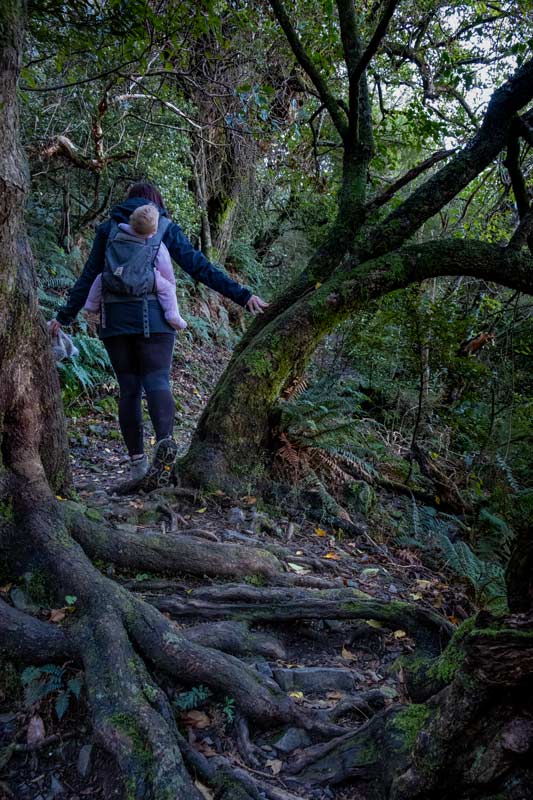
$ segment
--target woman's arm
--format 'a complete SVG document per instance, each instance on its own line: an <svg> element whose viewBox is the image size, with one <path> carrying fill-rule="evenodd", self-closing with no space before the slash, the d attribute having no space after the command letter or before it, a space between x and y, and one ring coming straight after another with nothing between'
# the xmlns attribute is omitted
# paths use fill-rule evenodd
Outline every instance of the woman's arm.
<svg viewBox="0 0 533 800"><path fill-rule="evenodd" d="M195 250L192 244L176 223L171 223L163 237L163 241L172 257L183 270L191 276L194 280L199 281L242 306L246 306L252 295L251 291L230 278L221 270L213 266L201 251Z"/></svg>
<svg viewBox="0 0 533 800"><path fill-rule="evenodd" d="M68 325L72 323L88 297L91 287L95 279L103 270L105 251L109 230L109 222L98 227L91 251L81 274L70 291L66 304L57 312L56 319L62 325Z"/></svg>

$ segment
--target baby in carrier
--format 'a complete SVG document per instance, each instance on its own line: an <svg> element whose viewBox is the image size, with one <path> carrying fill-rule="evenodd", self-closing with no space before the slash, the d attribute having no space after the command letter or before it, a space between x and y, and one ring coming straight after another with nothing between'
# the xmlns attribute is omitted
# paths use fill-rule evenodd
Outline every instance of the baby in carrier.
<svg viewBox="0 0 533 800"><path fill-rule="evenodd" d="M155 284L155 290L166 320L175 330L181 330L187 327L187 322L180 316L177 300L175 278L168 250L163 242L161 242L154 264ZM155 206L148 204L139 207L132 213L129 219L129 223L119 223L119 228L131 235L143 240L153 236L157 233L159 220L159 213ZM102 300L102 277L100 274L93 282L84 308L92 312L99 312Z"/></svg>

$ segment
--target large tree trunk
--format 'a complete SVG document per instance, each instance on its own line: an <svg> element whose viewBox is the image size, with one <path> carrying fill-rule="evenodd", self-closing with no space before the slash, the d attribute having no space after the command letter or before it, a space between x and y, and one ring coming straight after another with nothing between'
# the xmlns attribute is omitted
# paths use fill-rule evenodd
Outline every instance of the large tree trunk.
<svg viewBox="0 0 533 800"><path fill-rule="evenodd" d="M0 122L2 130L0 145L0 440L1 447L0 477L5 481L9 472L39 480L46 474L52 488L58 491L70 482L68 453L58 379L43 319L38 310L32 256L25 233L24 212L28 175L25 157L18 141L18 116L16 98L16 86L22 50L23 24L18 1L5 3L2 10L3 22L0 32L1 59L0 64Z"/></svg>

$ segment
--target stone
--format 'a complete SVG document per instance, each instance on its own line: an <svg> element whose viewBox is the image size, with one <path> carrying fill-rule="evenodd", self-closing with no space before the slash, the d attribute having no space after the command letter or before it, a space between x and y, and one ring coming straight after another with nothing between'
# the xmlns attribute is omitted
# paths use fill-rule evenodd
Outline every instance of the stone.
<svg viewBox="0 0 533 800"><path fill-rule="evenodd" d="M136 533L137 531L137 527L135 524L124 522L125 523L121 523L115 524L115 528L124 532L129 533Z"/></svg>
<svg viewBox="0 0 533 800"><path fill-rule="evenodd" d="M10 593L11 600L16 609L26 612L35 613L39 611L40 607L31 601L23 590L19 587L14 587Z"/></svg>
<svg viewBox="0 0 533 800"><path fill-rule="evenodd" d="M92 745L86 744L81 748L78 756L77 765L77 770L81 777L85 778L89 774L91 769Z"/></svg>
<svg viewBox="0 0 533 800"><path fill-rule="evenodd" d="M269 678L273 678L273 670L267 662L263 661L253 662L252 666L261 674Z"/></svg>
<svg viewBox="0 0 533 800"><path fill-rule="evenodd" d="M244 525L246 520L245 515L242 509L238 507L234 507L228 510L228 520L232 526L236 528L240 528Z"/></svg>
<svg viewBox="0 0 533 800"><path fill-rule="evenodd" d="M322 694L335 689L349 692L353 690L357 681L353 671L341 668L317 667L291 669L285 668L278 668L273 670L273 677L281 688L286 691L296 690L301 691L305 694Z"/></svg>
<svg viewBox="0 0 533 800"><path fill-rule="evenodd" d="M311 740L307 733L302 729L291 727L284 731L280 737L272 741L273 746L279 751L283 753L288 753L298 748L308 747L311 743Z"/></svg>
<svg viewBox="0 0 533 800"><path fill-rule="evenodd" d="M66 792L63 786L55 775L52 775L51 780L51 785L50 790L47 795L47 800L53 800Z"/></svg>

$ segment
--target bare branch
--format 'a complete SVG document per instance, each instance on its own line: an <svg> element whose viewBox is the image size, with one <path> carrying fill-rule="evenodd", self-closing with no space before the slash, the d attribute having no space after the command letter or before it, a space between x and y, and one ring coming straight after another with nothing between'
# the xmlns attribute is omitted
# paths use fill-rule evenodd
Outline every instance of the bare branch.
<svg viewBox="0 0 533 800"><path fill-rule="evenodd" d="M390 21L400 0L388 0L385 9L372 37L359 61L350 77L350 82L358 86L360 79L365 71L376 52L387 30Z"/></svg>
<svg viewBox="0 0 533 800"><path fill-rule="evenodd" d="M533 237L533 208L530 208L521 219L520 223L508 244L508 248L518 250L529 244L530 250L532 249L529 242Z"/></svg>
<svg viewBox="0 0 533 800"><path fill-rule="evenodd" d="M299 37L288 16L281 0L268 0L284 32L296 58L317 89L320 99L327 109L336 128L343 139L348 135L348 123L340 108L338 100L332 94L325 80L305 50Z"/></svg>
<svg viewBox="0 0 533 800"><path fill-rule="evenodd" d="M173 103L163 99L148 90L143 91L145 92L127 93L115 96L109 103L118 103L137 100L156 100L173 113L187 121L190 125L199 130L202 131L202 126L193 120L177 106Z"/></svg>
<svg viewBox="0 0 533 800"><path fill-rule="evenodd" d="M42 159L47 159L59 156L65 158L79 168L89 170L95 173L100 173L107 166L112 163L129 159L134 155L134 151L126 151L122 153L111 156L99 158L89 158L81 154L76 146L68 137L60 135L44 146L40 147L34 147L30 149L30 154Z"/></svg>
<svg viewBox="0 0 533 800"><path fill-rule="evenodd" d="M529 197L525 179L520 166L520 146L519 129L516 121L512 126L509 135L506 158L503 162L508 171L517 207L519 218L522 219L529 210L530 206Z"/></svg>
<svg viewBox="0 0 533 800"><path fill-rule="evenodd" d="M61 84L57 84L52 86L34 87L24 84L20 87L25 91L38 92L42 93L55 91L67 88L71 88L77 86L93 82L109 76L110 75L119 73L126 67L133 64L137 64L142 58L146 51L144 51L138 58L130 60L113 68L79 80Z"/></svg>
<svg viewBox="0 0 533 800"><path fill-rule="evenodd" d="M411 169L396 181L381 194L370 200L366 207L367 211L372 211L384 205L402 188L436 164L452 155L456 152L456 148L448 150L441 150L436 152L419 164Z"/></svg>

